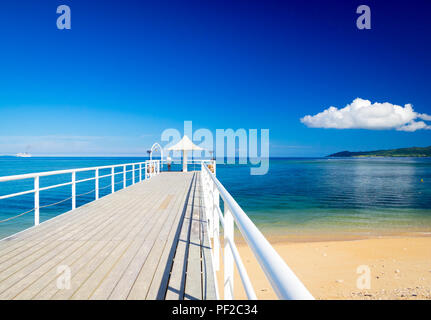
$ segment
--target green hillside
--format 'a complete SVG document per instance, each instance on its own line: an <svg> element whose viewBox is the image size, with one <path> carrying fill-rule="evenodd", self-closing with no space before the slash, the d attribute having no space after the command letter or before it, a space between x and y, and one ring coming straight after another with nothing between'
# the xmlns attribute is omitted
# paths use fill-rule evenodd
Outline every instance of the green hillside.
<svg viewBox="0 0 431 320"><path fill-rule="evenodd" d="M386 150L368 151L352 152L348 151L344 151L329 155L328 157L431 157L431 146L427 147L417 147L394 149Z"/></svg>

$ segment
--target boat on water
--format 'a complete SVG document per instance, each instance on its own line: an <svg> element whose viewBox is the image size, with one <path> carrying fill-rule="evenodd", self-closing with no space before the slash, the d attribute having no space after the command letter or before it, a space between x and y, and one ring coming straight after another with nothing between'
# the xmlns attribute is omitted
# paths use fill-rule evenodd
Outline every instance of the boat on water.
<svg viewBox="0 0 431 320"><path fill-rule="evenodd" d="M26 152L22 153L18 153L17 152L16 157L24 158L28 158L32 157L32 155Z"/></svg>

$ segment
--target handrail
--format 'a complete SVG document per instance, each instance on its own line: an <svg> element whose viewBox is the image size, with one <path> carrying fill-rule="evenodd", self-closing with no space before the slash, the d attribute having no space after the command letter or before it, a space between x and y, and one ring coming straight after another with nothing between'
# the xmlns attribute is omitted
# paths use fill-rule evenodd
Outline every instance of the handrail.
<svg viewBox="0 0 431 320"><path fill-rule="evenodd" d="M314 299L310 292L306 288L272 246L234 199L210 170L207 165L202 164L202 171L210 180L224 202L224 208L225 214L223 224L232 216L238 227L242 235L251 249L261 267L275 292L280 299L297 300L310 300ZM233 238L233 224L229 229L230 237ZM216 221L217 226L214 226L214 221L210 222L211 228L218 228L218 221ZM230 292L225 288L225 294ZM214 244L218 241L214 237ZM230 291L233 291L233 283L232 285ZM233 241L228 239L229 243ZM226 253L226 245L225 247L225 255ZM209 217L211 220L211 213Z"/></svg>
<svg viewBox="0 0 431 320"><path fill-rule="evenodd" d="M245 267L243 263L238 250L235 244L233 239L229 236L224 238L226 238L230 247L231 252L232 250L233 257L237 266L247 297L251 300L257 300L257 295L256 295ZM217 211L219 216L222 227L225 228L224 218L221 211L219 207L217 207Z"/></svg>
<svg viewBox="0 0 431 320"><path fill-rule="evenodd" d="M6 176L0 177L0 182L28 179L33 178L37 176L41 177L44 176L50 176L55 175L66 174L74 172L79 172L92 171L97 169L101 170L134 165L143 164L151 161L147 160L149 161L142 162L122 164L106 166L94 167L83 168L71 169L51 171L42 172L17 175ZM159 160L151 160L154 161L161 161Z"/></svg>
<svg viewBox="0 0 431 320"><path fill-rule="evenodd" d="M132 180L132 184L136 184L136 178L140 181L148 179L155 175L160 173L160 160L148 160L143 162L121 164L105 166L72 169L52 171L25 174L0 177L0 182L14 181L28 179L34 179L34 188L30 190L0 196L0 200L6 199L33 193L34 195L34 208L26 213L34 211L34 225L39 225L39 221L40 209L52 205L40 206L40 192L43 191L70 185L72 186L72 194L70 198L60 201L61 202L72 199L72 210L76 209L76 197L95 192L95 200L99 200L99 191L108 187L99 188L99 181L104 178L111 177L111 184L107 187L111 186L111 193L115 192L115 185L122 183L125 189L127 186L127 181ZM40 177L59 175L71 174L71 181L54 185L44 187L40 187ZM76 184L95 180L95 188L89 192L80 195L76 195ZM76 172L86 172L88 171L94 171L93 177L76 180ZM100 176L99 171L106 169L111 169L110 174ZM115 176L120 174L124 177L121 182L115 182ZM1 222L8 221L26 214L24 213L7 219ZM132 178L127 179L126 174L132 171ZM121 167L124 169L119 172L114 172L117 167ZM136 171L139 172L138 176L135 175ZM131 166L131 170L126 170ZM144 175L141 174L144 169Z"/></svg>

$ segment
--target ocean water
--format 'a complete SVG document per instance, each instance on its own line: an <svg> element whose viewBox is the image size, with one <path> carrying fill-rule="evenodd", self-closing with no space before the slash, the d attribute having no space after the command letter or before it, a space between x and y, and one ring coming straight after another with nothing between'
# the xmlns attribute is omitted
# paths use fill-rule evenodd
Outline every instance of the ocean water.
<svg viewBox="0 0 431 320"><path fill-rule="evenodd" d="M219 166L217 171L219 178L245 211L264 232L278 235L309 238L314 234L318 240L322 235L326 239L349 236L353 238L372 235L398 234L405 232L423 234L431 234L431 159L427 158L308 158L304 159L271 159L269 173L263 176L250 176L247 166Z"/></svg>
<svg viewBox="0 0 431 320"><path fill-rule="evenodd" d="M217 175L220 180L245 211L264 233L283 236L299 237L325 233L330 237L334 237L338 234L355 236L378 235L401 232L416 232L420 234L431 233L431 159L425 158L347 158L343 159L321 158L272 158L270 162L269 172L262 176L251 176L249 165L217 165ZM143 158L22 158L0 157L0 176L66 169L129 163L147 160ZM33 209L33 194L0 200L0 221ZM0 224L0 239L32 226L34 217L32 211L20 217ZM70 185L41 192L41 206L47 205L70 198ZM94 200L94 181L77 184L77 207ZM0 183L0 195L33 189L33 180L28 180ZM71 209L71 199L58 204L41 209L40 220L44 221ZM70 174L51 177L41 177L41 187L70 181ZM110 193L110 178L105 178L100 181L101 197ZM116 175L116 190L122 189L122 175ZM91 173L77 173L77 180L91 177ZM127 185L131 184L132 174L127 174ZM175 171L180 169L180 164L172 166ZM100 171L100 175L108 174L110 170Z"/></svg>

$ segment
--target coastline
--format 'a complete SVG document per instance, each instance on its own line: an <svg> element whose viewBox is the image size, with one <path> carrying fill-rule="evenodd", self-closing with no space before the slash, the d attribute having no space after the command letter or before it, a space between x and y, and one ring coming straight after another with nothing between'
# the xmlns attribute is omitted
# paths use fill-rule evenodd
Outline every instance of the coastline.
<svg viewBox="0 0 431 320"><path fill-rule="evenodd" d="M423 226L400 226L389 228L382 227L360 228L354 226L350 227L332 227L322 226L311 228L297 226L295 227L271 227L263 226L257 223L256 225L271 244L284 243L299 243L322 242L354 241L372 239L395 238L408 238L431 237L431 224L427 221L423 221ZM238 244L245 244L245 240L243 239L239 230L235 227L235 242Z"/></svg>
<svg viewBox="0 0 431 320"><path fill-rule="evenodd" d="M384 236L371 236L367 238L337 238L331 241L314 238L295 239L267 236L268 240L289 266L302 281L316 299L431 299L431 235L413 234L408 232ZM250 277L253 281L255 290L259 299L276 299L276 296L248 246L238 236L237 246ZM370 271L370 289L357 289L357 279L362 275L357 273L357 267L366 265ZM237 299L246 299L240 280L239 274L235 270L235 295ZM219 289L222 297L223 288L220 279L223 275L222 267L218 274L219 280Z"/></svg>

